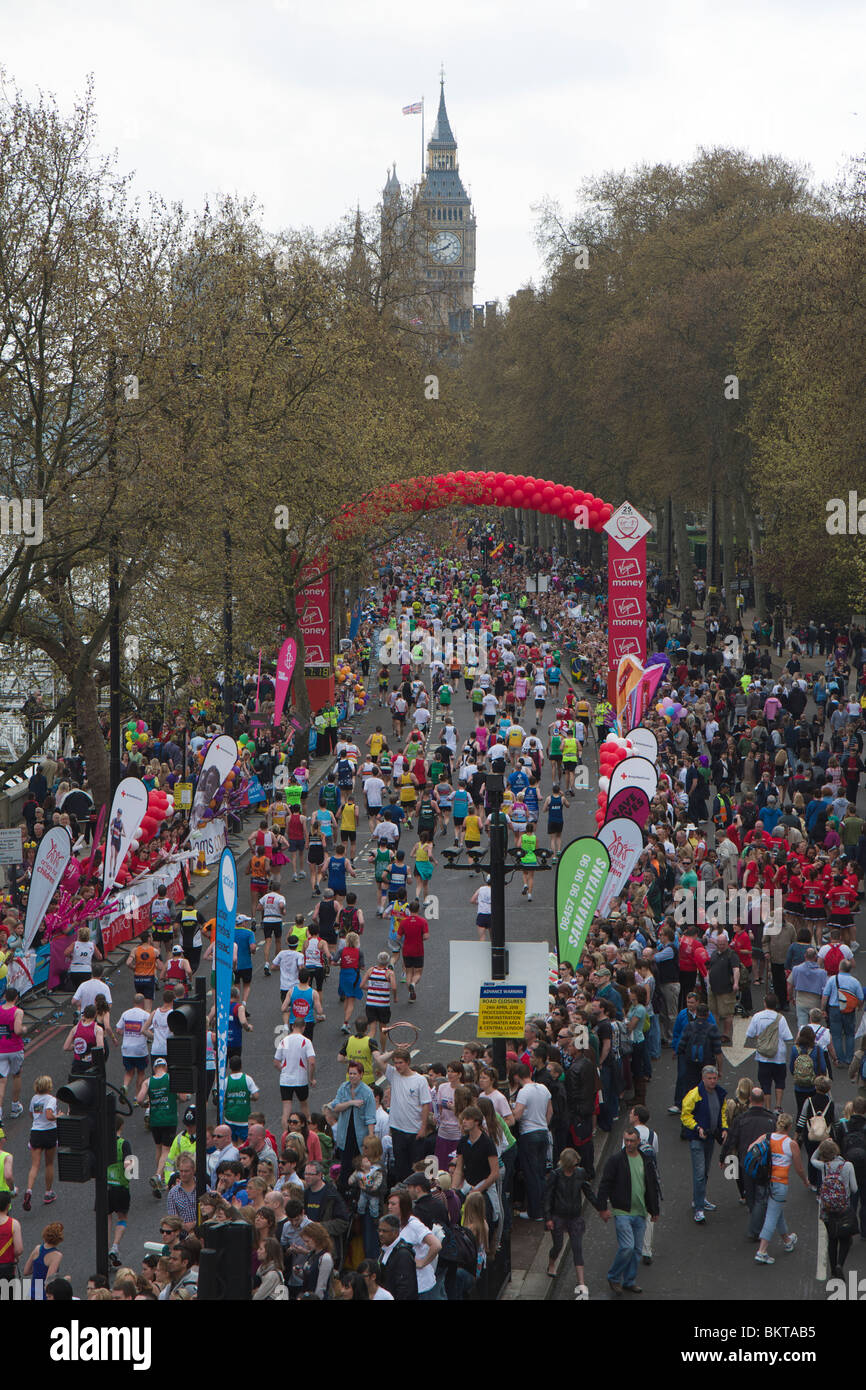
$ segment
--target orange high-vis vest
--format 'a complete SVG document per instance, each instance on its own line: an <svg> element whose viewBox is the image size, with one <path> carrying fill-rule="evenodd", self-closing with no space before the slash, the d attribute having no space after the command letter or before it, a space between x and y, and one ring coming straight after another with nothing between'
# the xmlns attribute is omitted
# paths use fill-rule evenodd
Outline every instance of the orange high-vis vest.
<svg viewBox="0 0 866 1390"><path fill-rule="evenodd" d="M772 1166L771 1175L771 1181L787 1185L791 1161L790 1155L784 1152L784 1143L791 1136L783 1135L772 1135L770 1139L771 1159Z"/></svg>

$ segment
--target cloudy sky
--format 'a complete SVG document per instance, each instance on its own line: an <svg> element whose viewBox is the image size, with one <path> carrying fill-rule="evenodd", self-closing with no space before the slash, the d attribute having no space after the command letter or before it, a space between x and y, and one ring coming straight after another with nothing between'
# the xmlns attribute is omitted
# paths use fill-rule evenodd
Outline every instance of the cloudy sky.
<svg viewBox="0 0 866 1390"><path fill-rule="evenodd" d="M31 95L41 86L68 108L93 73L101 143L118 151L120 169L135 171L135 187L198 208L208 194L223 191L258 197L267 227L330 226L358 201L366 211L374 208L392 160L402 180L418 177L421 117L402 117L401 106L426 97L428 136L437 105L439 64L445 64L448 111L459 145L461 173L474 201L478 218L476 300L503 299L540 273L533 205L550 196L570 211L584 177L645 162L685 161L699 145L732 145L756 154L777 153L808 165L817 181L833 180L850 156L866 148L866 95L862 87L862 55L866 46L866 5L852 0L731 0L725 6L697 0L548 0L535 5L509 0L318 0L155 0L119 7L114 0L30 0L20 7L3 0L0 56L9 80Z"/></svg>

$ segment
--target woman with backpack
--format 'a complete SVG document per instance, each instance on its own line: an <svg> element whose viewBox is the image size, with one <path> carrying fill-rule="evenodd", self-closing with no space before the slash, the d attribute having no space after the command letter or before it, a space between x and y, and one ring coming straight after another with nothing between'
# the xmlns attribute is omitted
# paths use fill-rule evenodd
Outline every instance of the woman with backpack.
<svg viewBox="0 0 866 1390"><path fill-rule="evenodd" d="M791 1047L789 1058L789 1070L794 1079L795 1112L799 1117L806 1102L815 1096L817 1076L827 1076L827 1065L823 1050L817 1046L813 1029L807 1025L801 1029Z"/></svg>
<svg viewBox="0 0 866 1390"><path fill-rule="evenodd" d="M812 1161L821 1176L819 1202L819 1213L827 1231L828 1245L828 1261L833 1277L842 1278L845 1261L850 1251L853 1238L857 1231L857 1220L854 1209L854 1200L858 1193L858 1183L852 1163L841 1157L839 1147L831 1138L825 1138L818 1147Z"/></svg>
<svg viewBox="0 0 866 1390"><path fill-rule="evenodd" d="M716 1065L722 1051L722 1039L717 1025L711 1021L707 1004L697 1004L694 1020L687 1022L680 1036L677 1046L677 1055L683 1059L683 1081L678 1086L683 1096L700 1084L704 1065Z"/></svg>
<svg viewBox="0 0 866 1390"><path fill-rule="evenodd" d="M759 1244L754 1261L761 1264L775 1264L775 1259L768 1254L769 1242L777 1231L782 1239L784 1249L788 1253L792 1252L797 1243L796 1233L789 1233L785 1219L785 1207L789 1186L790 1171L792 1166L804 1185L808 1187L808 1180L805 1173L799 1148L792 1136L794 1121L790 1114L780 1113L777 1118L775 1130L768 1138L770 1168L769 1175L769 1193L766 1216L761 1230Z"/></svg>
<svg viewBox="0 0 866 1390"><path fill-rule="evenodd" d="M824 1139L831 1137L831 1130L835 1120L835 1108L831 1093L831 1082L829 1076L819 1075L815 1082L815 1093L805 1101L800 1110L797 1125L797 1137L805 1146L807 1157L807 1173L813 1191L817 1192L820 1185L820 1175L812 1160L815 1152Z"/></svg>

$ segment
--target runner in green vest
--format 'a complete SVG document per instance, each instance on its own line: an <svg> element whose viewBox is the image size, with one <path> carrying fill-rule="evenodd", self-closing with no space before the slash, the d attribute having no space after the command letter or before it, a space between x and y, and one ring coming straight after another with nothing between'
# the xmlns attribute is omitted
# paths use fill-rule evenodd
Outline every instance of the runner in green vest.
<svg viewBox="0 0 866 1390"><path fill-rule="evenodd" d="M13 1156L11 1152L0 1150L0 1191L10 1191L14 1190L13 1172Z"/></svg>
<svg viewBox="0 0 866 1390"><path fill-rule="evenodd" d="M107 1167L108 1203L108 1233L110 1242L109 1259L112 1266L116 1268L120 1267L119 1245L127 1228L127 1218L130 1206L130 1182L126 1160L132 1159L132 1146L122 1135L124 1119L119 1115L116 1119L116 1160ZM112 1216L116 1216L116 1222L112 1233Z"/></svg>
<svg viewBox="0 0 866 1390"><path fill-rule="evenodd" d="M161 1197L165 1186L164 1171L169 1152L177 1129L177 1095L171 1091L166 1061L164 1057L153 1057L153 1075L142 1086L136 1098L140 1106L149 1105L149 1127L156 1147L157 1157L157 1171L150 1181L155 1197Z"/></svg>
<svg viewBox="0 0 866 1390"><path fill-rule="evenodd" d="M244 1142L248 1134L249 1117L252 1105L252 1094L247 1076L239 1059L233 1059L237 1065L230 1073L227 1080L223 1116L224 1120L231 1128L233 1142Z"/></svg>
<svg viewBox="0 0 866 1390"><path fill-rule="evenodd" d="M532 891L534 884L534 869L538 863L536 852L537 848L537 837L535 833L535 822L530 822L520 839L521 869L523 880L522 895L527 896L527 901L532 901Z"/></svg>
<svg viewBox="0 0 866 1390"><path fill-rule="evenodd" d="M578 742L570 725L569 732L562 739L561 750L564 791L567 796L574 796L575 775L577 764L579 760L579 751Z"/></svg>
<svg viewBox="0 0 866 1390"><path fill-rule="evenodd" d="M301 810L302 800L302 789L299 783L291 782L285 786L284 793L286 803L289 807L297 810Z"/></svg>

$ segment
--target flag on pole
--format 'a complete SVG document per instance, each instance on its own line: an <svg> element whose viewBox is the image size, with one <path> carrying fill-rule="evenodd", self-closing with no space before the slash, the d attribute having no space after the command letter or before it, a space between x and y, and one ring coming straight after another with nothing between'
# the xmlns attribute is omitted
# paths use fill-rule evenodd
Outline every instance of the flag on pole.
<svg viewBox="0 0 866 1390"><path fill-rule="evenodd" d="M402 114L406 115L413 114L419 114L423 111L422 102L419 101L402 108Z"/></svg>
<svg viewBox="0 0 866 1390"><path fill-rule="evenodd" d="M505 542L500 542L490 553L489 559L495 559L502 555L505 548Z"/></svg>

